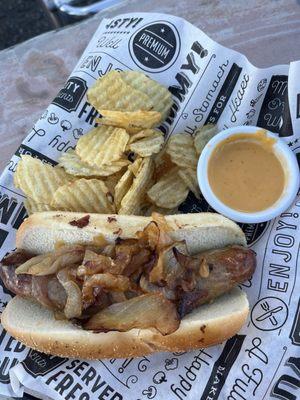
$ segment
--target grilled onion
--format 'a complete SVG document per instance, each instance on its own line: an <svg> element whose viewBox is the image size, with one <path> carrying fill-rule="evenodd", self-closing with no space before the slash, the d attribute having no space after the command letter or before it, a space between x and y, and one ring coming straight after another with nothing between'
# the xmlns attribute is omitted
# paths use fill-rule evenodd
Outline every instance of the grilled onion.
<svg viewBox="0 0 300 400"><path fill-rule="evenodd" d="M70 265L82 262L84 255L85 250L83 246L77 245L67 245L60 248L54 252L36 256L27 261L21 265L16 269L16 274L21 274L19 273L42 276L54 274L60 270Z"/></svg>
<svg viewBox="0 0 300 400"><path fill-rule="evenodd" d="M152 283L156 283L160 284L168 282L172 284L169 286L173 289L175 287L173 283L175 279L181 277L183 273L183 269L176 259L173 248L179 249L184 252L186 251L186 246L185 242L174 242L170 245L160 250L156 265L154 267L151 271L149 275L149 281Z"/></svg>
<svg viewBox="0 0 300 400"><path fill-rule="evenodd" d="M145 294L120 303L117 303L110 306L91 317L89 321L85 324L84 328L89 330L100 331L109 331L113 330L122 331L128 331L134 328L156 328L161 334L165 335L170 334L177 330L179 326L179 320L175 305L160 294Z"/></svg>
<svg viewBox="0 0 300 400"><path fill-rule="evenodd" d="M174 243L173 239L170 237L169 232L173 230L171 228L168 224L164 216L156 212L153 212L151 216L153 220L157 225L159 229L159 240L157 246L157 250L159 251L164 248L169 246Z"/></svg>
<svg viewBox="0 0 300 400"><path fill-rule="evenodd" d="M73 281L68 273L68 269L67 268L60 270L57 274L57 278L60 283L64 288L66 292L67 297L64 309L64 313L67 319L77 318L81 316L82 310L82 299L81 290L77 284L77 283Z"/></svg>
<svg viewBox="0 0 300 400"><path fill-rule="evenodd" d="M50 253L39 255L38 255L31 258L16 268L15 272L17 275L20 274L30 274L30 269L34 266L40 265L43 267L41 268L46 268L50 266L52 262L52 257Z"/></svg>
<svg viewBox="0 0 300 400"><path fill-rule="evenodd" d="M91 275L99 273L107 272L108 271L112 272L112 262L113 262L111 258L103 255L102 254L98 254L90 250L86 250L83 261L82 265L78 267L77 274L78 276Z"/></svg>
<svg viewBox="0 0 300 400"><path fill-rule="evenodd" d="M153 221L152 221L143 229L145 230L137 232L137 236L139 240L140 245L149 247L153 250L155 250L157 246L159 241L160 231L157 223Z"/></svg>
<svg viewBox="0 0 300 400"><path fill-rule="evenodd" d="M87 277L83 284L82 291L83 308L85 309L94 303L95 297L95 289L98 288L104 289L108 291L114 291L125 292L131 288L131 284L129 278L121 275L114 275L110 273L103 273L101 274L97 274Z"/></svg>

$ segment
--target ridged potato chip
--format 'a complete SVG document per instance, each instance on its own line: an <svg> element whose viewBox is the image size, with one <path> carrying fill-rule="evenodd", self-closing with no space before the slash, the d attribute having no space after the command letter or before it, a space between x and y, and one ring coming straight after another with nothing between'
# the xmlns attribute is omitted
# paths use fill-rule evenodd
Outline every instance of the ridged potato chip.
<svg viewBox="0 0 300 400"><path fill-rule="evenodd" d="M101 126L91 130L91 131L81 137L78 141L76 146L75 151L83 161L89 165L94 166L94 160L97 155L105 142L109 137L115 128L113 127Z"/></svg>
<svg viewBox="0 0 300 400"><path fill-rule="evenodd" d="M123 198L130 188L132 184L134 176L132 172L128 169L121 178L117 184L115 188L115 196L114 194L115 203L118 210L120 208L121 202Z"/></svg>
<svg viewBox="0 0 300 400"><path fill-rule="evenodd" d="M19 177L17 173L16 172L13 176L13 182L15 187L18 188L19 188Z"/></svg>
<svg viewBox="0 0 300 400"><path fill-rule="evenodd" d="M170 156L173 163L181 167L196 168L198 159L194 145L193 139L190 135L185 133L177 134L172 135L169 139L166 147L166 151Z"/></svg>
<svg viewBox="0 0 300 400"><path fill-rule="evenodd" d="M133 143L141 139L145 139L144 138L153 136L153 131L155 130L149 129L143 129L145 130L140 130L140 131L136 133L131 135L130 138L128 146L132 143Z"/></svg>
<svg viewBox="0 0 300 400"><path fill-rule="evenodd" d="M218 132L218 130L217 126L212 124L209 124L202 127L203 128L199 128L195 131L194 140L194 145L198 156L200 155L203 149L210 139L215 136Z"/></svg>
<svg viewBox="0 0 300 400"><path fill-rule="evenodd" d="M166 87L153 80L148 77L143 73L138 71L122 71L120 74L125 82L135 89L146 94L152 103L152 109L161 113L162 116L163 121L168 115L173 102L171 94Z"/></svg>
<svg viewBox="0 0 300 400"><path fill-rule="evenodd" d="M37 203L50 204L54 193L60 186L75 179L66 173L62 167L54 167L28 155L24 155L19 162L16 169L14 182L16 187L20 189L29 197Z"/></svg>
<svg viewBox="0 0 300 400"><path fill-rule="evenodd" d="M190 189L199 200L200 197L200 191L197 178L197 173L195 169L187 168L180 168L178 172L178 173L180 177L185 183L189 189L189 191Z"/></svg>
<svg viewBox="0 0 300 400"><path fill-rule="evenodd" d="M115 187L114 192L115 203L118 210L120 208L121 202L123 198L130 188L133 182L134 177L136 177L140 169L141 164L142 162L142 158L137 158L132 164L128 166L128 169L119 180Z"/></svg>
<svg viewBox="0 0 300 400"><path fill-rule="evenodd" d="M80 157L73 150L69 151L63 154L59 159L59 163L58 165L64 168L67 173L71 175L84 177L95 176L101 176L101 174L100 169L96 168L97 167L92 167L80 159Z"/></svg>
<svg viewBox="0 0 300 400"><path fill-rule="evenodd" d="M152 132L151 135L139 140L132 143L129 146L130 151L131 151L137 154L142 157L148 157L152 155L153 154L157 154L161 150L164 143L164 137L162 133L158 131L152 130L146 130Z"/></svg>
<svg viewBox="0 0 300 400"><path fill-rule="evenodd" d="M170 159L169 155L166 152L166 145L154 158L155 163L155 167L158 168L163 164L165 163L166 159L166 158Z"/></svg>
<svg viewBox="0 0 300 400"><path fill-rule="evenodd" d="M178 175L178 168L174 168L165 175L161 177L159 181L154 184L147 192L148 197L150 201L159 207L170 209L174 208L178 206L185 200L187 196L189 191L187 185L183 181Z"/></svg>
<svg viewBox="0 0 300 400"><path fill-rule="evenodd" d="M142 162L142 158L138 158L130 165L129 165L128 169L132 172L134 176L137 176L138 172L139 172L140 166Z"/></svg>
<svg viewBox="0 0 300 400"><path fill-rule="evenodd" d="M116 161L121 159L126 148L127 144L129 140L129 134L124 129L120 128L115 128L108 138L103 144L99 150L98 154L94 158L93 164L99 167L103 165L109 165Z"/></svg>
<svg viewBox="0 0 300 400"><path fill-rule="evenodd" d="M117 172L112 175L108 176L104 181L106 185L110 192L114 195L116 185L117 185L119 181L126 171L124 169L126 168L122 168L121 170Z"/></svg>
<svg viewBox="0 0 300 400"><path fill-rule="evenodd" d="M25 199L24 204L26 210L28 214L29 215L30 215L37 212L50 211L54 209L48 204L38 203L29 197Z"/></svg>
<svg viewBox="0 0 300 400"><path fill-rule="evenodd" d="M143 129L150 128L157 126L160 122L162 117L160 112L154 111L135 111L129 112L106 110L101 109L101 113L102 117L96 120L99 124L118 127L126 129L126 131L130 133L134 133L138 132Z"/></svg>
<svg viewBox="0 0 300 400"><path fill-rule="evenodd" d="M113 110L128 111L151 110L153 105L149 97L141 91L134 89L131 85L127 84L118 71L111 71L101 78L97 80L93 86L88 90L87 94L88 102L92 105L101 113L101 110Z"/></svg>
<svg viewBox="0 0 300 400"><path fill-rule="evenodd" d="M97 213L111 213L115 212L112 193L111 194L103 181L95 179L87 179L83 178L77 180L74 182L59 187L54 194L51 206L58 210Z"/></svg>
<svg viewBox="0 0 300 400"><path fill-rule="evenodd" d="M155 179L158 180L165 174L166 174L176 166L172 161L169 155L166 151L166 145L158 154L154 159L155 165Z"/></svg>
<svg viewBox="0 0 300 400"><path fill-rule="evenodd" d="M142 202L149 187L151 183L154 170L154 165L153 161L150 157L148 158L144 158L142 161L137 174L133 181L132 185L126 194L123 198L121 202L121 206L119 210L119 214L139 215L141 207Z"/></svg>
<svg viewBox="0 0 300 400"><path fill-rule="evenodd" d="M107 177L117 173L125 167L131 164L129 160L127 158L123 158L106 165L101 165L99 168L100 173L101 177Z"/></svg>

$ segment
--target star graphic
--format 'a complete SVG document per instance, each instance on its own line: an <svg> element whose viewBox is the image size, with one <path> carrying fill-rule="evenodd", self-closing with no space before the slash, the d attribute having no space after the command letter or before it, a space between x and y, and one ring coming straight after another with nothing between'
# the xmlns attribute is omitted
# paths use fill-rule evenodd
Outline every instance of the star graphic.
<svg viewBox="0 0 300 400"><path fill-rule="evenodd" d="M166 32L165 31L163 27L160 31L162 33Z"/></svg>
<svg viewBox="0 0 300 400"><path fill-rule="evenodd" d="M290 147L292 147L293 143L291 142L289 142L288 145Z"/></svg>
<svg viewBox="0 0 300 400"><path fill-rule="evenodd" d="M294 144L298 143L298 139L299 138L295 139Z"/></svg>
<svg viewBox="0 0 300 400"><path fill-rule="evenodd" d="M149 60L148 56L147 58L146 56L144 59L145 62L148 62Z"/></svg>

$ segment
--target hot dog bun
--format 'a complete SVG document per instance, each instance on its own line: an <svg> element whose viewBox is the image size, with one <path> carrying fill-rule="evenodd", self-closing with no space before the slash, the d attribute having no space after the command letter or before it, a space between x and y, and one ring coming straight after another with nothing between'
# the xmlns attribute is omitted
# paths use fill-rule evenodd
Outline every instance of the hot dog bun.
<svg viewBox="0 0 300 400"><path fill-rule="evenodd" d="M2 314L1 322L4 328L14 337L29 346L43 352L64 357L73 357L89 359L135 357L146 355L159 351L185 351L202 347L207 347L221 342L233 336L242 326L247 318L249 307L246 295L240 289L236 288L230 292L216 299L213 303L200 306L181 320L180 327L174 333L164 336L154 329L135 329L125 332L94 333L80 328L65 320L56 320L51 312L34 301L17 296L11 300ZM70 221L78 220L86 215L81 213L57 212L46 212L32 215L22 224L17 234L17 247L36 253L43 253L53 250L55 243L62 240L67 243L89 243L97 235L102 234L110 243L118 237L127 238L133 237L137 231L141 230L151 221L151 217L90 214L89 224L82 228L70 225ZM174 229L171 233L173 239L186 240L190 254L195 254L207 249L219 248L234 244L245 245L246 241L243 232L235 223L217 214L207 213L166 216L168 225Z"/></svg>
<svg viewBox="0 0 300 400"><path fill-rule="evenodd" d="M15 338L30 347L46 353L63 357L71 357L89 359L137 357L159 351L185 351L209 346L220 343L236 334L245 322L248 314L248 301L244 292L237 288L227 294L220 297L211 304L203 305L182 319L179 329L172 334L163 337L157 330L147 329L133 329L127 332L94 333L78 328L68 321L55 319L52 312L33 301L16 296L8 304L2 315L1 320L4 328Z"/></svg>
<svg viewBox="0 0 300 400"><path fill-rule="evenodd" d="M137 231L143 230L146 225L151 221L151 217L132 216L108 214L89 214L90 218L88 224L82 228L78 228L70 225L71 221L77 220L87 215L86 213L61 212L40 212L32 215L24 221L17 232L16 243L16 247L35 253L40 254L47 252L52 251L56 242L61 241L68 243L91 243L94 237L100 234L109 242L113 243L117 237L126 238L131 238L135 237ZM166 216L166 220L171 229L170 236L176 240L186 240L187 246L190 254L194 254L209 249L219 248L234 244L246 245L246 240L244 234L237 224L230 220L218 214L212 213L198 213L196 214L183 214Z"/></svg>

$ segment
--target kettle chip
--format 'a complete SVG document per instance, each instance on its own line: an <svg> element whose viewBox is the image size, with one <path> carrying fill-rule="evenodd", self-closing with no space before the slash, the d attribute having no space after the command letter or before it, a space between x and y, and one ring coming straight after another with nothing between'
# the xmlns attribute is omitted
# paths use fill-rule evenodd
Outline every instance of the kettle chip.
<svg viewBox="0 0 300 400"><path fill-rule="evenodd" d="M99 124L118 127L123 128L129 133L134 133L138 132L143 129L152 128L156 126L161 122L162 116L160 112L154 111L135 111L129 112L106 110L101 109L100 111L102 118L96 119Z"/></svg>
<svg viewBox="0 0 300 400"><path fill-rule="evenodd" d="M63 168L56 166L54 167L28 155L24 155L19 162L16 169L14 182L16 187L22 190L30 198L37 203L50 204L54 193L60 186L73 180L72 176L67 174Z"/></svg>
<svg viewBox="0 0 300 400"><path fill-rule="evenodd" d="M158 131L152 130L148 130L146 131L151 131L151 135L148 136L129 144L129 150L137 154L142 157L148 157L152 155L153 154L157 154L162 149L164 142L164 137L162 133Z"/></svg>
<svg viewBox="0 0 300 400"><path fill-rule="evenodd" d="M183 180L178 176L178 168L174 168L166 174L160 178L160 180L153 185L147 192L148 197L152 203L159 207L171 209L180 205L186 198L188 194L189 190L187 186Z"/></svg>
<svg viewBox="0 0 300 400"><path fill-rule="evenodd" d="M175 134L170 137L166 147L166 151L169 155L173 163L181 167L196 168L198 159L194 145L192 136L186 133L181 133L179 134Z"/></svg>
<svg viewBox="0 0 300 400"><path fill-rule="evenodd" d="M200 191L197 179L197 173L195 169L189 168L180 168L178 172L178 174L183 181L187 186L193 193L198 200L200 197Z"/></svg>
<svg viewBox="0 0 300 400"><path fill-rule="evenodd" d="M59 166L63 167L68 174L76 176L87 177L92 176L96 177L97 176L101 176L101 170L97 168L93 167L92 167L80 159L80 157L76 154L74 150L69 150L69 151L63 154L59 159Z"/></svg>
<svg viewBox="0 0 300 400"><path fill-rule="evenodd" d="M119 72L115 71L111 71L96 81L94 85L87 91L87 96L89 103L97 109L101 114L101 110L109 110L132 111L145 110L143 111L151 110L153 106L149 97L141 91L135 89L123 80Z"/></svg>
<svg viewBox="0 0 300 400"><path fill-rule="evenodd" d="M178 212L178 207L186 198L190 189L199 199L200 193L197 182L196 172L197 158L205 144L216 132L216 128L211 125L197 130L193 137L185 133L172 135L166 145L164 135L157 127L167 116L173 104L172 96L168 89L141 72L135 71L112 71L97 80L87 93L88 102L102 115L95 122L99 125L80 137L74 150L68 151L60 156L58 165L54 167L30 156L22 156L14 176L15 186L21 189L27 197L24 204L28 214L42 211L59 210L85 212L148 215L155 211L168 215Z"/></svg>
<svg viewBox="0 0 300 400"><path fill-rule="evenodd" d="M30 198L31 197L27 197L24 201L24 205L26 210L28 214L29 215L34 214L32 213L47 211L51 211L54 209L48 204L39 203Z"/></svg>
<svg viewBox="0 0 300 400"><path fill-rule="evenodd" d="M197 129L194 134L194 146L199 157L201 153L206 144L208 143L211 138L215 136L218 132L217 126L212 124L209 124Z"/></svg>
<svg viewBox="0 0 300 400"><path fill-rule="evenodd" d="M68 184L66 184L58 188L54 194L51 205L57 210L102 213L115 213L115 208L112 195L103 181L95 179L88 179L82 178Z"/></svg>
<svg viewBox="0 0 300 400"><path fill-rule="evenodd" d="M119 210L119 214L129 214L139 215L143 199L148 189L151 184L154 170L154 161L149 157L143 159L140 166L136 176L133 181L132 185L123 198L121 202L121 206Z"/></svg>

